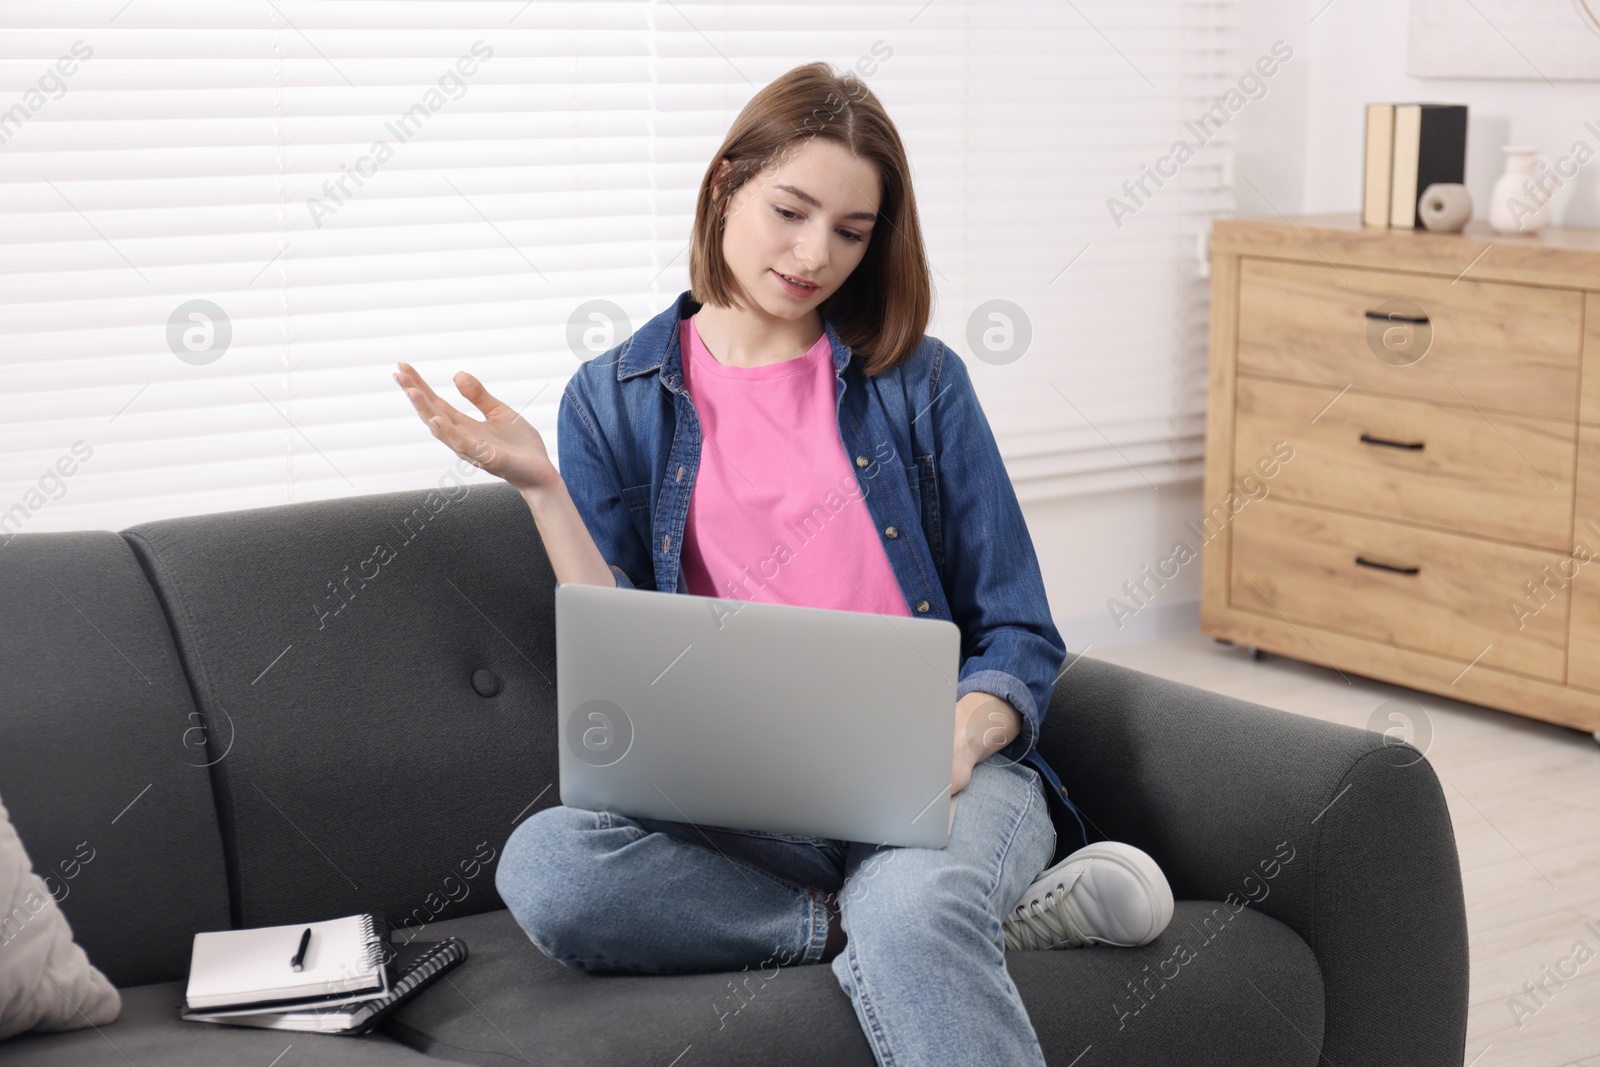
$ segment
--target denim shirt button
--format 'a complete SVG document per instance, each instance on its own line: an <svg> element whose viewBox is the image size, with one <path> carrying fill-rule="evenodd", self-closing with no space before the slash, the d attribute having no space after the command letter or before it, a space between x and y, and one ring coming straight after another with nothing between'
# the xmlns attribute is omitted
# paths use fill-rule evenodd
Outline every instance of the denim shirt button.
<svg viewBox="0 0 1600 1067"><path fill-rule="evenodd" d="M926 613L929 609L930 606L927 600L919 600L916 605L916 610L920 613Z"/></svg>
<svg viewBox="0 0 1600 1067"><path fill-rule="evenodd" d="M898 537L898 532L897 528L893 526L890 526L885 529L885 534L888 538L893 539Z"/></svg>
<svg viewBox="0 0 1600 1067"><path fill-rule="evenodd" d="M855 460L857 467L865 468L868 465L869 461L867 457L863 455L858 455Z"/></svg>

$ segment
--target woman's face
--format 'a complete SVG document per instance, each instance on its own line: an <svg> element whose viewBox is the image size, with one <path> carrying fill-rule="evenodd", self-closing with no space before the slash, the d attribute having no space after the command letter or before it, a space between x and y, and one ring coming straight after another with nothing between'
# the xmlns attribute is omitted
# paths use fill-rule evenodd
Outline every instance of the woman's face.
<svg viewBox="0 0 1600 1067"><path fill-rule="evenodd" d="M831 140L812 138L796 143L776 164L752 178L732 196L722 240L723 254L740 289L760 309L778 318L798 319L812 314L817 306L839 288L862 260L871 237L881 196L877 168ZM783 280L782 274L813 286L800 289Z"/></svg>

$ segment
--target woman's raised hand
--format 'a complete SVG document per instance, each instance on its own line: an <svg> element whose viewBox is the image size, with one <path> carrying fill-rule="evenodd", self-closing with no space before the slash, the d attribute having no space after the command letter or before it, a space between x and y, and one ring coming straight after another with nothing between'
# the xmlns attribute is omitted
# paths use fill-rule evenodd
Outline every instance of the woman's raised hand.
<svg viewBox="0 0 1600 1067"><path fill-rule="evenodd" d="M482 421L469 417L438 396L411 365L400 361L395 378L432 434L469 463L501 478L523 492L548 490L559 483L560 477L537 430L512 408L490 394L478 379L463 370L453 380L459 392L485 415Z"/></svg>

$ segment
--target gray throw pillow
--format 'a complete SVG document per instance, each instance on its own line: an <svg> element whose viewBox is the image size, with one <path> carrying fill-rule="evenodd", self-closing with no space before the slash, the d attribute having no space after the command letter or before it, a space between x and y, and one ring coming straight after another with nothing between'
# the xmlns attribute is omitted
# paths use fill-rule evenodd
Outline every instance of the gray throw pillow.
<svg viewBox="0 0 1600 1067"><path fill-rule="evenodd" d="M90 963L84 950L75 943L69 923L41 877L35 873L4 806L0 804L0 915L0 1040L28 1031L63 1031L114 1022L121 1010L120 994L104 974Z"/></svg>

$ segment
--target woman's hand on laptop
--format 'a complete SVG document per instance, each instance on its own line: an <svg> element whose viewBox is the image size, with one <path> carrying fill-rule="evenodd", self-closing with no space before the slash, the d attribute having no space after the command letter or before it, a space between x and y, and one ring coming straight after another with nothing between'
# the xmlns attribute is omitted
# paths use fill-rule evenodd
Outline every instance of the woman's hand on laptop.
<svg viewBox="0 0 1600 1067"><path fill-rule="evenodd" d="M489 393L478 379L463 370L453 379L458 391L484 414L483 422L464 414L435 393L410 364L399 361L395 379L434 436L468 462L507 481L521 491L550 489L561 480L539 432L518 412Z"/></svg>
<svg viewBox="0 0 1600 1067"><path fill-rule="evenodd" d="M1021 731L1021 714L1007 701L990 693L975 691L957 700L952 777L952 797L969 784L973 767L1010 743Z"/></svg>

